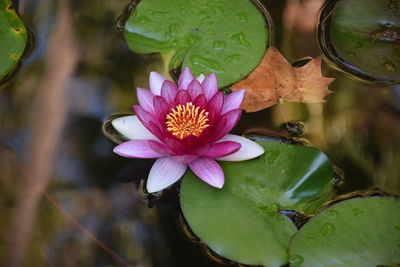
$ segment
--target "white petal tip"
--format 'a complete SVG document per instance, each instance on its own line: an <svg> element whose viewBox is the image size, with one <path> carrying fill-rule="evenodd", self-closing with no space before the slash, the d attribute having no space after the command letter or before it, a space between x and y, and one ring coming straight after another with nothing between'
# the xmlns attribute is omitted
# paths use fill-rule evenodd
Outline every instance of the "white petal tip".
<svg viewBox="0 0 400 267"><path fill-rule="evenodd" d="M152 167L150 171L146 186L149 193L157 192L162 190L170 186L180 179L184 174L187 168L186 164L174 160L169 157L165 157L163 158L159 158Z"/></svg>
<svg viewBox="0 0 400 267"><path fill-rule="evenodd" d="M161 191L162 190L166 188L159 188L151 186L150 187L148 183L146 187L148 193L153 193Z"/></svg>
<svg viewBox="0 0 400 267"><path fill-rule="evenodd" d="M249 160L258 157L264 153L265 151L263 147L257 143L248 139L240 136L229 134L228 135L221 139L221 141L234 141L240 143L242 146L240 150L232 154L228 155L224 157L217 158L217 160L226 161L240 161Z"/></svg>
<svg viewBox="0 0 400 267"><path fill-rule="evenodd" d="M154 72L150 72L149 79L149 83L151 92L155 95L160 95L161 87L165 79L162 75L158 73L153 71Z"/></svg>
<svg viewBox="0 0 400 267"><path fill-rule="evenodd" d="M265 151L263 147L257 143L252 141L250 142L254 143L252 145L247 147L248 149L248 158L244 160L252 159L261 156Z"/></svg>
<svg viewBox="0 0 400 267"><path fill-rule="evenodd" d="M162 184L157 183L157 184L148 181L146 185L146 189L148 193L153 193L161 191L172 186L175 182L174 182L171 184Z"/></svg>
<svg viewBox="0 0 400 267"><path fill-rule="evenodd" d="M163 77L160 73L153 71L149 73L151 74L149 75L150 79L154 78Z"/></svg>
<svg viewBox="0 0 400 267"><path fill-rule="evenodd" d="M111 123L115 130L129 139L128 134L129 136L129 129L131 126L133 121L136 121L136 116L132 115L133 116L126 116L118 118L115 119L111 121Z"/></svg>
<svg viewBox="0 0 400 267"><path fill-rule="evenodd" d="M196 78L200 84L201 83L202 83L206 77L204 73L202 73Z"/></svg>
<svg viewBox="0 0 400 267"><path fill-rule="evenodd" d="M254 143L252 148L251 148L254 154L254 157L257 157L261 155L265 152L265 150L262 146L257 143L252 141Z"/></svg>
<svg viewBox="0 0 400 267"><path fill-rule="evenodd" d="M222 185L211 185L214 187L218 189L222 189L224 184L220 184Z"/></svg>
<svg viewBox="0 0 400 267"><path fill-rule="evenodd" d="M127 139L146 139L157 140L157 139L154 135L150 133L150 131L145 128L136 115L132 115L130 116L126 116L122 117L112 120L111 124L114 128L116 130L121 134Z"/></svg>
<svg viewBox="0 0 400 267"><path fill-rule="evenodd" d="M218 179L214 179L204 180L203 179L201 180L207 184L207 185L217 189L222 189L224 185L224 178L221 182L221 180L217 178ZM200 177L197 178L201 179Z"/></svg>

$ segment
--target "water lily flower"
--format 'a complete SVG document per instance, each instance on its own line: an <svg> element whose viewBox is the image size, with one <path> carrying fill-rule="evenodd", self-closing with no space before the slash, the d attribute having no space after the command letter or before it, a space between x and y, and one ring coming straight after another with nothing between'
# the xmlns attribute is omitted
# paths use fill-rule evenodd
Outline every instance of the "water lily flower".
<svg viewBox="0 0 400 267"><path fill-rule="evenodd" d="M216 161L241 161L254 158L262 154L264 150L260 145L246 138L236 135L228 134L238 121L242 112L240 106L244 97L244 90L239 90L225 96L218 89L217 76L213 73L207 76L201 75L196 79L189 68L185 68L179 77L177 86L156 72L151 72L149 81L151 89L137 88L137 96L139 104L133 106L136 115L118 118L112 121L113 127L129 140L115 147L114 152L124 157L135 158L157 158L150 171L147 183L147 189L150 193L159 191L173 184L183 176L188 167L201 179L213 187L222 188L224 183L224 174L222 169Z"/></svg>

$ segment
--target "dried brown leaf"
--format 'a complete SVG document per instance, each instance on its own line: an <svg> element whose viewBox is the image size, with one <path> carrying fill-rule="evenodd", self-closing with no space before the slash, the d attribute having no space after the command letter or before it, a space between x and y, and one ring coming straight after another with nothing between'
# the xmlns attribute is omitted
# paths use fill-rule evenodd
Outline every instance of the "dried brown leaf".
<svg viewBox="0 0 400 267"><path fill-rule="evenodd" d="M306 65L296 68L291 65L280 53L276 47L270 47L259 65L248 77L231 86L233 91L245 88L246 95L241 108L249 112L253 112L261 110L277 104L281 101L294 102L315 103L325 102L324 97L333 92L328 89L328 85L333 82L334 78L323 77L321 73L321 57L309 58L310 60Z"/></svg>

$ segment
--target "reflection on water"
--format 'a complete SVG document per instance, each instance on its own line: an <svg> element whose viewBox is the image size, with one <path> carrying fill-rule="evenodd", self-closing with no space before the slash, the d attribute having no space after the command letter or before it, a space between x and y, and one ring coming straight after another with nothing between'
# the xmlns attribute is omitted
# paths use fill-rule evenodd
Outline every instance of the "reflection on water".
<svg viewBox="0 0 400 267"><path fill-rule="evenodd" d="M73 27L70 29L57 21L68 21L68 15L56 1L42 1L18 1L21 15L33 32L36 39L36 48L13 79L0 88L0 118L1 122L0 141L0 262L19 263L9 258L23 252L22 263L27 266L179 266L221 266L209 259L198 247L182 234L177 206L177 186L160 196L152 199L141 190L140 180L147 175L151 161L126 159L112 154L113 145L102 133L102 122L111 114L120 113L131 114L131 106L135 101L135 87L147 87L148 71L162 69L158 55L141 56L132 54L115 26L116 19L123 11L128 1L71 1ZM323 151L345 174L345 181L337 192L345 193L355 190L378 188L388 192L400 194L400 118L400 91L398 86L382 87L357 82L325 66L326 75L337 78L330 89L336 92L323 104L297 104L288 103L253 114L245 114L235 131L239 133L259 133L291 139L281 126L285 122L300 121L304 124L303 140ZM282 24L285 1L264 1L271 10L276 27L276 44L290 60L319 55L313 33L305 25L303 30L296 29L286 13ZM57 26L71 36L59 36L53 30ZM32 206L23 205L26 196L35 200ZM19 218L27 219L30 211L34 220L19 222ZM298 131L297 125L286 125L292 132ZM42 197L45 191L54 201ZM76 41L72 44L67 41L69 37ZM299 5L295 0L285 3ZM24 230L16 233L15 228ZM26 251L21 250L26 244Z"/></svg>

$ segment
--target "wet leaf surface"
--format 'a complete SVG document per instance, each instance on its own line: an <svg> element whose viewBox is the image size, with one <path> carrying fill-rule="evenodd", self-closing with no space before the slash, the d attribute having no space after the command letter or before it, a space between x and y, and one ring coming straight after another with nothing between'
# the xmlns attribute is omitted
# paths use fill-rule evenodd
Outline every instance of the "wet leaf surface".
<svg viewBox="0 0 400 267"><path fill-rule="evenodd" d="M6 76L10 72L14 69L22 56L26 46L28 37L26 28L16 13L12 6L11 1L7 0L0 0L0 80Z"/></svg>
<svg viewBox="0 0 400 267"><path fill-rule="evenodd" d="M275 142L261 141L260 143L266 150L265 154L256 159L242 162L220 162L225 174L225 184L222 190L210 187L190 172L185 175L181 187L181 205L184 216L194 233L213 250L220 255L227 258L241 263L268 266L281 266L288 262L287 251L291 236L296 232L296 227L289 218L281 214L279 210L294 210L302 212L313 212L324 202L329 199L332 186L333 171L330 163L326 156L315 148L309 147L289 145Z"/></svg>
<svg viewBox="0 0 400 267"><path fill-rule="evenodd" d="M337 266L372 267L384 265L392 265L400 263L400 201L393 198L385 197L369 197L367 198L355 198L343 201L330 207L319 214L306 223L293 238L290 248L291 260L291 266L305 266L309 267L316 266Z"/></svg>
<svg viewBox="0 0 400 267"><path fill-rule="evenodd" d="M180 66L189 67L197 76L202 72L207 74L213 72L217 74L220 87L226 86L244 77L256 67L263 56L266 48L269 36L265 20L261 12L249 0L225 0L217 1L195 0L141 0L125 25L125 37L131 50L138 53L149 53L160 52L164 57L170 70Z"/></svg>
<svg viewBox="0 0 400 267"><path fill-rule="evenodd" d="M367 80L390 82L400 83L400 2L397 0L341 0L337 1L330 1L322 14L319 37L326 54L338 67L347 72Z"/></svg>

